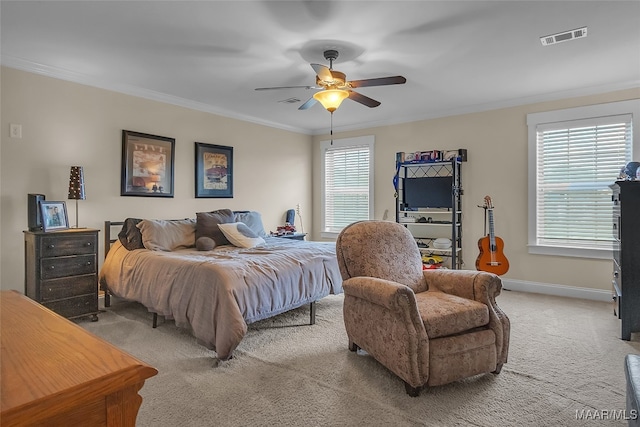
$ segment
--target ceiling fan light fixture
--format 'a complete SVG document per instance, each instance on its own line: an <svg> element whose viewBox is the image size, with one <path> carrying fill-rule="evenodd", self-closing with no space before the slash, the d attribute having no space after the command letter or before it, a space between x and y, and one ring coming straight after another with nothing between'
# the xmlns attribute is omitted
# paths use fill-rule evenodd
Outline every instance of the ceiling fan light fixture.
<svg viewBox="0 0 640 427"><path fill-rule="evenodd" d="M345 90L335 89L328 89L315 93L313 96L316 100L320 102L325 109L332 113L340 106L343 100L349 97L349 92Z"/></svg>

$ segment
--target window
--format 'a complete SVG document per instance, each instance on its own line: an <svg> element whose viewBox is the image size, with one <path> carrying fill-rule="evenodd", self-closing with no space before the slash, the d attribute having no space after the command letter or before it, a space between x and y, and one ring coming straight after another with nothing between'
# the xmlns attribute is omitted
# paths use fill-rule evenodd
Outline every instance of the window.
<svg viewBox="0 0 640 427"><path fill-rule="evenodd" d="M640 100L635 100L527 115L529 130L529 253L574 256L590 258L610 258L613 240L611 191L610 186L620 174L620 169L632 160L634 140L634 120L638 119L640 111Z"/></svg>
<svg viewBox="0 0 640 427"><path fill-rule="evenodd" d="M374 136L362 137L334 140L332 145L329 141L321 142L323 183L322 194L322 237L333 238L346 226L356 221L370 219L373 211L373 158Z"/></svg>

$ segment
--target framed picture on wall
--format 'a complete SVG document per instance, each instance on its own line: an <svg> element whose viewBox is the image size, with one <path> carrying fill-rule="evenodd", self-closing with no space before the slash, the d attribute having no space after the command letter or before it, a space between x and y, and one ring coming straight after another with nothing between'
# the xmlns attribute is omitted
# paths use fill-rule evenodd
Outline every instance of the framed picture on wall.
<svg viewBox="0 0 640 427"><path fill-rule="evenodd" d="M195 198L233 198L233 147L208 144L195 142Z"/></svg>
<svg viewBox="0 0 640 427"><path fill-rule="evenodd" d="M174 175L175 139L131 131L122 130L122 159L121 182L121 196L170 197L174 197Z"/></svg>
<svg viewBox="0 0 640 427"><path fill-rule="evenodd" d="M69 227L66 205L65 201L40 201L40 209L42 220L43 232L68 229Z"/></svg>

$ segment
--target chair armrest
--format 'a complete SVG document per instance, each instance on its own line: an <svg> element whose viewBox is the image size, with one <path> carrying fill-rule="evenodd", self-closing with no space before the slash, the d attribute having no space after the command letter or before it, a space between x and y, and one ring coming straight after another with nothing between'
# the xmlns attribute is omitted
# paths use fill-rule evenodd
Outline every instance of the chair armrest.
<svg viewBox="0 0 640 427"><path fill-rule="evenodd" d="M429 290L435 290L465 298L485 303L499 295L502 288L502 283L499 276L488 272L468 270L459 270L438 269L434 270L424 270L424 276Z"/></svg>
<svg viewBox="0 0 640 427"><path fill-rule="evenodd" d="M424 274L425 280L430 290L436 290L483 303L489 308L489 326L494 332L496 336L497 358L498 364L507 363L510 332L510 322L507 316L496 303L495 298L500 294L502 287L502 282L499 276L488 272L468 270L450 270L441 269L437 270L425 270Z"/></svg>
<svg viewBox="0 0 640 427"><path fill-rule="evenodd" d="M638 412L640 409L640 355L628 354L625 358L625 376L627 385L626 394L626 403L627 415L631 417L629 421L629 427L636 427L640 426L640 421L638 416Z"/></svg>
<svg viewBox="0 0 640 427"><path fill-rule="evenodd" d="M403 296L407 297L415 303L415 296L412 290L408 286L392 281L377 278L360 276L351 278L344 281L342 285L344 293L386 308L392 310L398 307L398 297Z"/></svg>
<svg viewBox="0 0 640 427"><path fill-rule="evenodd" d="M343 311L345 327L350 342L365 350L373 357L413 387L417 387L427 383L429 372L429 340L417 306L415 293L408 286L392 281L372 277L356 276L343 281L344 300Z"/></svg>

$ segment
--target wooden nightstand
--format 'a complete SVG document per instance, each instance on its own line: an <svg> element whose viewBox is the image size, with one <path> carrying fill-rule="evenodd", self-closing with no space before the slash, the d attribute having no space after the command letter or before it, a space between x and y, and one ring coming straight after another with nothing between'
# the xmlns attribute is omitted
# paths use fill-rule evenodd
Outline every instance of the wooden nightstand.
<svg viewBox="0 0 640 427"><path fill-rule="evenodd" d="M93 321L98 321L98 282L97 277L98 229L83 228L49 232L38 232L25 231L25 294L32 299L64 317L73 318L84 316L92 316Z"/></svg>
<svg viewBox="0 0 640 427"><path fill-rule="evenodd" d="M295 240L305 240L305 235L306 237L307 233L296 233L292 234L288 234L279 236L273 236L283 238Z"/></svg>

